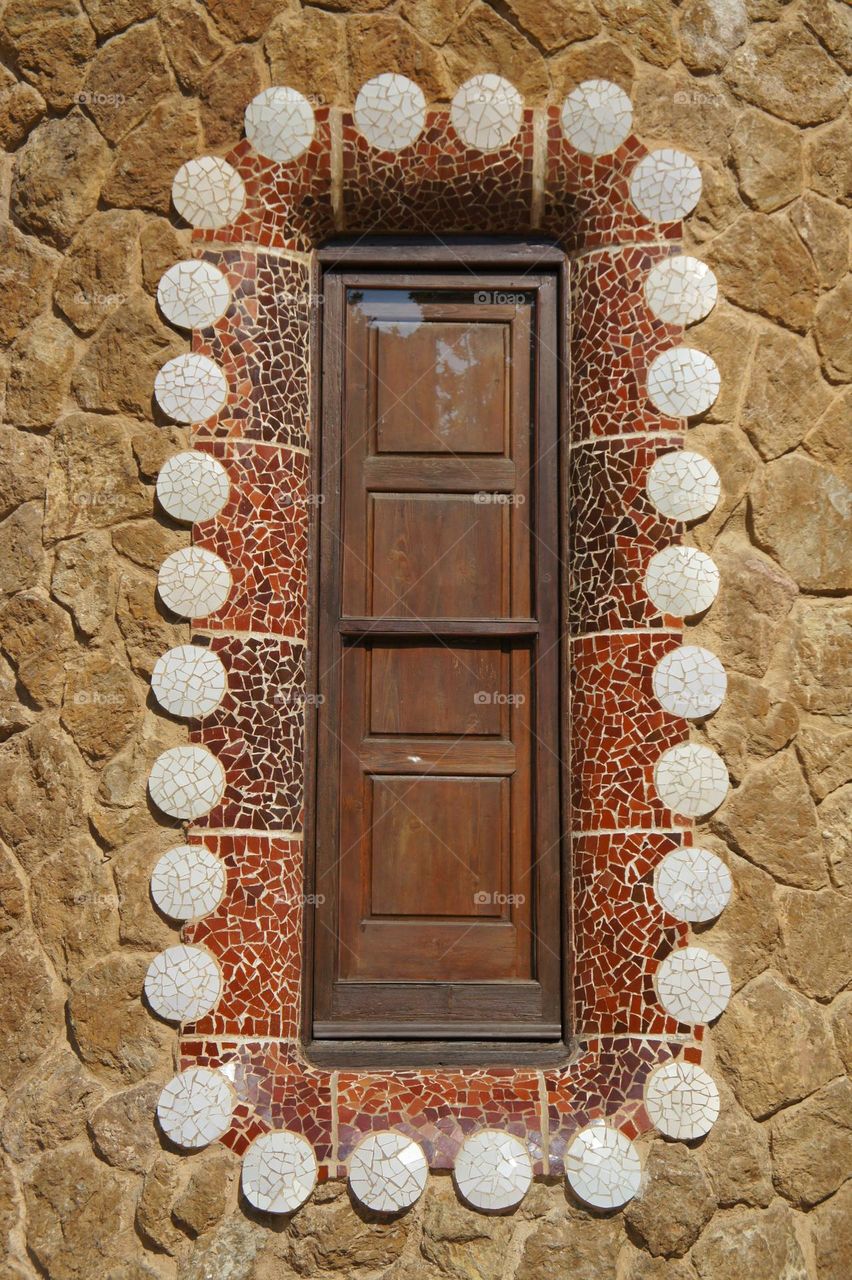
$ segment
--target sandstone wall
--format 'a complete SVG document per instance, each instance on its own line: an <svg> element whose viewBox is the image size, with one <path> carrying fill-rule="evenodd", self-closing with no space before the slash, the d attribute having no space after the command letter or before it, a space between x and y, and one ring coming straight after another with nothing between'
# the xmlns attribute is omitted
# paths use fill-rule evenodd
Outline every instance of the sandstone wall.
<svg viewBox="0 0 852 1280"><path fill-rule="evenodd" d="M0 133L5 146L0 325L5 404L0 435L0 957L0 1227L5 1248L0 1278L237 1280L316 1276L633 1280L846 1280L852 1272L852 992L850 620L848 538L852 353L848 207L852 198L852 119L843 88L852 66L852 9L833 0L500 0L327 0L319 7L286 0L8 0L0 17ZM729 674L728 700L701 732L727 761L735 786L699 837L732 865L737 896L713 931L713 946L731 967L737 993L710 1041L725 1108L715 1130L700 1144L652 1143L648 1191L619 1215L601 1219L572 1207L560 1186L536 1185L517 1215L493 1221L464 1209L441 1176L409 1215L388 1225L357 1215L340 1185L324 1188L290 1224L269 1227L237 1207L238 1161L222 1148L180 1156L162 1148L150 1120L161 1083L172 1074L176 1033L147 1015L138 996L148 959L174 936L148 905L148 873L176 834L147 811L144 786L152 759L185 736L148 698L146 679L157 656L186 635L155 603L155 568L187 535L153 515L153 477L184 437L157 419L150 397L155 370L186 344L158 318L153 298L161 271L188 253L188 235L169 220L170 177L186 158L235 143L247 100L269 83L288 83L327 103L350 104L365 78L398 68L440 102L475 71L500 71L532 101L559 100L577 80L603 74L631 91L642 141L680 144L701 162L706 192L688 224L689 246L715 268L725 300L690 336L720 365L723 393L690 438L721 472L725 497L694 538L721 566L724 587L694 635L718 653Z"/></svg>

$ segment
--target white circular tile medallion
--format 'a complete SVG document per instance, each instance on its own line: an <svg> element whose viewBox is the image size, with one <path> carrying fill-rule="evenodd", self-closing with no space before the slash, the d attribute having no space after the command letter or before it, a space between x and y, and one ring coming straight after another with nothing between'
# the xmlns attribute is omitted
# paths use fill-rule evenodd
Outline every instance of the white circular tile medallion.
<svg viewBox="0 0 852 1280"><path fill-rule="evenodd" d="M732 878L728 868L716 854L697 846L684 846L671 851L656 868L654 881L656 897L666 911L680 921L694 923L702 923L716 918L728 904L732 891Z"/></svg>
<svg viewBox="0 0 852 1280"><path fill-rule="evenodd" d="M719 571L711 557L698 549L686 546L673 545L656 553L649 561L645 577L645 589L651 601L661 613L684 617L692 616L710 608L719 590Z"/></svg>
<svg viewBox="0 0 852 1280"><path fill-rule="evenodd" d="M576 1195L588 1205L601 1209L615 1209L631 1200L640 1190L642 1170L640 1158L634 1145L624 1133L601 1121L589 1125L578 1132L572 1140L565 1154L566 1179Z"/></svg>
<svg viewBox="0 0 852 1280"><path fill-rule="evenodd" d="M721 705L726 693L727 679L723 665L715 654L699 646L683 645L665 655L658 663L653 674L653 685L655 694L662 707L671 714L687 718L702 718L713 714Z"/></svg>
<svg viewBox="0 0 852 1280"><path fill-rule="evenodd" d="M315 117L311 103L300 93L291 87L275 86L259 93L251 102L246 110L244 119L246 135L254 150L259 154L278 163L287 163L301 155L311 143L315 129Z"/></svg>
<svg viewBox="0 0 852 1280"><path fill-rule="evenodd" d="M231 296L229 284L223 272L213 264L203 260L185 260L175 264L164 273L159 282L157 296L159 305L166 319L176 326L190 329L207 327L213 324L227 311Z"/></svg>
<svg viewBox="0 0 852 1280"><path fill-rule="evenodd" d="M466 146L485 152L495 151L511 142L520 128L523 112L523 100L515 87L508 80L491 73L473 76L458 89L452 100L450 114L454 130Z"/></svg>
<svg viewBox="0 0 852 1280"><path fill-rule="evenodd" d="M182 218L196 228L208 230L221 228L233 222L242 211L245 201L245 187L238 173L226 160L212 155L188 160L177 172L172 183L172 198L175 208Z"/></svg>
<svg viewBox="0 0 852 1280"><path fill-rule="evenodd" d="M720 1105L718 1089L712 1077L698 1065L687 1062L670 1062L659 1067L648 1077L645 1087L645 1105L652 1123L664 1136L683 1141L694 1140L707 1134L719 1117Z"/></svg>
<svg viewBox="0 0 852 1280"><path fill-rule="evenodd" d="M173 519L188 523L195 523L210 519L220 512L230 496L230 484L227 472L217 459L199 449L179 453L168 459L160 470L156 487L157 497L162 507Z"/></svg>
<svg viewBox="0 0 852 1280"><path fill-rule="evenodd" d="M175 614L189 618L205 617L219 610L227 600L231 587L230 570L216 554L200 547L187 547L171 553L162 564L158 576L158 591L165 606Z"/></svg>
<svg viewBox="0 0 852 1280"><path fill-rule="evenodd" d="M145 994L153 1011L164 1020L176 1022L193 1021L209 1012L219 1000L222 988L222 976L217 962L209 952L200 947L178 944L155 956L149 964L144 983Z"/></svg>
<svg viewBox="0 0 852 1280"><path fill-rule="evenodd" d="M221 764L206 747L188 744L167 749L154 761L149 777L149 791L152 800L162 812L179 819L190 820L204 816L218 803L225 789L226 779Z"/></svg>
<svg viewBox="0 0 852 1280"><path fill-rule="evenodd" d="M264 1212L281 1214L294 1212L307 1200L314 1188L317 1178L317 1163L313 1149L304 1137L291 1131L276 1131L261 1135L252 1143L244 1157L241 1176L243 1194L251 1205Z"/></svg>
<svg viewBox="0 0 852 1280"><path fill-rule="evenodd" d="M568 94L563 103L561 114L562 129L567 140L582 154L598 156L614 152L629 134L632 126L632 103L621 87L604 79L591 79L581 83Z"/></svg>
<svg viewBox="0 0 852 1280"><path fill-rule="evenodd" d="M175 421L188 424L203 422L217 414L227 401L228 385L222 369L212 360L201 354L185 353L166 362L155 376L154 391L156 400L163 413Z"/></svg>
<svg viewBox="0 0 852 1280"><path fill-rule="evenodd" d="M426 105L423 93L419 86L404 76L394 73L384 73L366 82L358 93L354 109L354 118L356 126L364 138L379 150L397 152L414 143L423 131Z"/></svg>
<svg viewBox="0 0 852 1280"><path fill-rule="evenodd" d="M694 209L701 195L702 181L700 169L693 159L683 152L670 148L661 148L650 153L637 163L630 177L630 197L636 209L652 222L665 223L676 221L684 217Z"/></svg>
<svg viewBox="0 0 852 1280"><path fill-rule="evenodd" d="M724 962L717 956L703 948L690 946L676 949L660 963L654 977L658 997L664 1009L679 1022L688 1024L707 1023L719 1016L727 1006L732 991L730 976Z"/></svg>
<svg viewBox="0 0 852 1280"><path fill-rule="evenodd" d="M218 706L227 688L227 676L224 666L216 653L202 645L181 645L170 650L159 658L154 668L151 680L152 689L160 705L172 715L188 718L197 718L208 714Z"/></svg>
<svg viewBox="0 0 852 1280"><path fill-rule="evenodd" d="M685 326L695 323L707 316L716 304L718 289L715 275L707 264L690 255L676 255L662 260L649 271L645 284L645 297L650 310L659 319L672 325Z"/></svg>
<svg viewBox="0 0 852 1280"><path fill-rule="evenodd" d="M226 872L223 862L203 844L183 844L168 850L158 861L151 875L151 895L156 906L169 918L179 920L195 919L211 913L222 900L226 886Z"/></svg>
<svg viewBox="0 0 852 1280"><path fill-rule="evenodd" d="M423 1150L416 1142L396 1131L383 1131L369 1134L361 1140L352 1152L349 1163L349 1182L353 1195L366 1207L375 1212L388 1213L398 1212L413 1205L425 1189L428 1172L428 1166Z"/></svg>
<svg viewBox="0 0 852 1280"><path fill-rule="evenodd" d="M655 785L661 800L672 812L689 817L700 817L712 812L723 802L728 791L729 781L727 769L721 757L709 747L699 743L685 742L669 748L660 757L655 767L654 775Z"/></svg>
<svg viewBox="0 0 852 1280"><path fill-rule="evenodd" d="M721 489L719 476L713 464L700 454L686 450L677 450L659 456L649 470L646 483L648 496L660 514L669 519L687 522L701 519L711 513L719 500Z"/></svg>
<svg viewBox="0 0 852 1280"><path fill-rule="evenodd" d="M532 1181L532 1167L527 1146L516 1136L496 1130L482 1130L465 1139L456 1158L454 1169L454 1179L460 1195L477 1210L488 1212L498 1212L512 1208L522 1201Z"/></svg>
<svg viewBox="0 0 852 1280"><path fill-rule="evenodd" d="M203 1067L188 1068L170 1080L161 1092L157 1108L158 1120L166 1136L177 1145L189 1149L201 1148L221 1137L229 1127L236 1102L236 1094L229 1080L221 1071Z"/></svg>
<svg viewBox="0 0 852 1280"><path fill-rule="evenodd" d="M688 347L673 347L657 356L649 368L647 380L648 397L659 411L669 416L679 418L699 415L711 407L718 395L721 383L719 371L713 359L707 353Z"/></svg>

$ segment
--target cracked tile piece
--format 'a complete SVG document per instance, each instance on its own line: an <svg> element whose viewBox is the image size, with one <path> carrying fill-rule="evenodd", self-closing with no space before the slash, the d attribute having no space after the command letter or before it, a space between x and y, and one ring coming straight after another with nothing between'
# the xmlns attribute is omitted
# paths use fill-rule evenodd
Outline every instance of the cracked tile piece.
<svg viewBox="0 0 852 1280"><path fill-rule="evenodd" d="M647 393L655 407L671 417L682 418L698 415L706 411L717 398L721 383L719 371L713 359L705 353L689 347L675 347L663 352L652 362L647 374Z"/></svg>
<svg viewBox="0 0 852 1280"><path fill-rule="evenodd" d="M353 1195L366 1207L376 1212L391 1213L400 1211L413 1205L425 1189L428 1173L428 1165L423 1151L419 1144L399 1132L385 1131L367 1135L352 1152L349 1163L349 1182Z"/></svg>
<svg viewBox="0 0 852 1280"><path fill-rule="evenodd" d="M299 1134L288 1131L277 1131L263 1134L253 1142L244 1156L241 1177L242 1191L249 1203L262 1212L281 1214L294 1212L310 1197L317 1180L317 1161L311 1144Z"/></svg>
<svg viewBox="0 0 852 1280"><path fill-rule="evenodd" d="M454 1179L459 1194L474 1208L487 1212L498 1212L519 1205L532 1183L532 1167L527 1146L517 1136L492 1129L479 1131L466 1138L456 1158L454 1169Z"/></svg>
<svg viewBox="0 0 852 1280"><path fill-rule="evenodd" d="M224 896L227 878L223 862L203 844L183 844L168 850L158 861L151 875L151 895L155 904L163 914L172 919L186 921L202 917L215 910Z"/></svg>
<svg viewBox="0 0 852 1280"><path fill-rule="evenodd" d="M652 1123L666 1137L682 1141L689 1141L705 1136L715 1123L720 1113L720 1103L718 1089L712 1077L698 1065L683 1060L662 1065L649 1075L645 1085L645 1105Z"/></svg>
<svg viewBox="0 0 852 1280"><path fill-rule="evenodd" d="M245 187L242 179L233 167L221 157L204 156L188 160L177 172L172 183L172 200L176 210L186 222L198 229L213 230L227 226L239 216L245 203Z"/></svg>
<svg viewBox="0 0 852 1280"><path fill-rule="evenodd" d="M153 1011L164 1020L181 1023L195 1020L212 1010L219 1000L222 989L222 975L216 960L208 951L199 947L180 944L168 948L154 957L149 965L144 982L145 995Z"/></svg>
<svg viewBox="0 0 852 1280"><path fill-rule="evenodd" d="M702 744L687 742L673 746L663 753L655 766L654 780L660 798L673 813L693 817L703 816L715 810L723 801L728 791L729 781L727 769L721 757L710 748Z"/></svg>
<svg viewBox="0 0 852 1280"><path fill-rule="evenodd" d="M648 273L645 283L645 297L649 308L657 318L669 324L685 327L706 317L716 304L718 292L715 274L707 264L690 255L676 255L659 261Z"/></svg>
<svg viewBox="0 0 852 1280"><path fill-rule="evenodd" d="M600 156L614 152L630 133L632 125L632 105L629 97L620 86L604 79L593 79L582 82L566 96L561 111L561 122L565 139L581 153L592 156Z"/></svg>
<svg viewBox="0 0 852 1280"><path fill-rule="evenodd" d="M460 138L467 146L485 152L495 151L507 145L519 132L523 111L523 100L516 88L505 79L490 72L472 77L458 89L451 102L451 123Z"/></svg>
<svg viewBox="0 0 852 1280"><path fill-rule="evenodd" d="M230 571L221 558L214 553L200 547L188 547L171 553L162 564L158 576L158 592L164 604L174 613L187 618L200 618L214 613L223 606L229 595L232 583Z"/></svg>
<svg viewBox="0 0 852 1280"><path fill-rule="evenodd" d="M166 319L176 326L189 329L208 327L216 322L228 309L231 299L230 287L224 274L213 264L202 260L185 260L172 265L160 278L157 294L158 303Z"/></svg>
<svg viewBox="0 0 852 1280"><path fill-rule="evenodd" d="M572 1140L565 1154L566 1178L571 1188L580 1199L594 1208L605 1209L617 1208L631 1200L639 1191L641 1179L641 1162L634 1144L625 1134L602 1121L598 1121L582 1129Z"/></svg>
<svg viewBox="0 0 852 1280"><path fill-rule="evenodd" d="M668 1013L682 1023L688 1024L707 1023L718 1017L727 1006L732 991L730 976L724 962L717 956L703 948L691 946L675 950L661 962L654 976L655 986L659 1000Z"/></svg>
<svg viewBox="0 0 852 1280"><path fill-rule="evenodd" d="M160 705L172 715L187 718L199 718L208 714L220 704L227 687L227 678L224 666L216 653L201 645L181 645L170 650L157 660L151 678L152 689Z"/></svg>
<svg viewBox="0 0 852 1280"><path fill-rule="evenodd" d="M659 223L670 223L683 218L694 209L701 195L702 179L699 167L691 157L680 151L670 148L661 148L650 153L641 159L634 168L629 181L630 198L637 210L650 220Z"/></svg>
<svg viewBox="0 0 852 1280"><path fill-rule="evenodd" d="M232 1085L222 1071L203 1067L194 1067L181 1072L170 1080L161 1092L157 1107L157 1114L160 1125L167 1137L178 1146L189 1149L199 1149L221 1137L229 1127L236 1102L236 1095Z"/></svg>
<svg viewBox="0 0 852 1280"><path fill-rule="evenodd" d="M701 646L684 645L667 653L658 661L653 674L654 693L664 709L675 715L690 719L697 719L711 715L721 706L726 693L727 679L724 667L716 655Z"/></svg>
<svg viewBox="0 0 852 1280"><path fill-rule="evenodd" d="M728 904L732 891L732 879L729 869L714 853L697 846L684 846L671 851L656 868L654 882L657 899L668 913L679 920L692 923L703 923L716 918Z"/></svg>
<svg viewBox="0 0 852 1280"><path fill-rule="evenodd" d="M199 450L183 451L168 459L160 471L156 487L157 497L164 511L174 519L187 523L203 522L215 516L226 504L230 495L230 483L227 471L217 459Z"/></svg>
<svg viewBox="0 0 852 1280"><path fill-rule="evenodd" d="M152 801L167 815L184 820L197 819L210 811L220 800L225 788L225 775L221 765L209 750L202 746L185 745L167 749L155 761L150 772L148 785Z"/></svg>
<svg viewBox="0 0 852 1280"><path fill-rule="evenodd" d="M154 386L155 397L162 412L175 421L188 424L202 422L216 415L227 401L228 385L224 372L214 361L203 355L195 353L184 353L166 362L156 375Z"/></svg>
<svg viewBox="0 0 852 1280"><path fill-rule="evenodd" d="M413 144L424 130L426 102L423 93L419 86L404 76L394 73L384 73L366 82L358 93L354 109L355 126L366 140L379 150L397 152Z"/></svg>
<svg viewBox="0 0 852 1280"><path fill-rule="evenodd" d="M288 163L302 155L312 142L316 127L314 111L309 101L295 89L283 86L275 86L262 91L251 102L245 112L245 133L253 148L259 155L280 163Z"/></svg>
<svg viewBox="0 0 852 1280"><path fill-rule="evenodd" d="M664 614L683 617L693 616L709 608L717 596L720 581L718 568L710 556L696 548L674 545L657 552L649 561L645 576L645 589L653 604Z"/></svg>
<svg viewBox="0 0 852 1280"><path fill-rule="evenodd" d="M700 454L687 450L677 450L658 457L648 471L646 486L648 496L660 514L672 520L690 522L702 519L713 511L719 500L721 489L719 475L711 462Z"/></svg>

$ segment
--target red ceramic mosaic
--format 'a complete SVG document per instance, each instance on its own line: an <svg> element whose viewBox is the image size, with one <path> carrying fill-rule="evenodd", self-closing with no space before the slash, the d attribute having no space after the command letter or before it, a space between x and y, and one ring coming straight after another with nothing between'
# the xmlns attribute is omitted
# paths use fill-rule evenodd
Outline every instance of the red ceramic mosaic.
<svg viewBox="0 0 852 1280"><path fill-rule="evenodd" d="M667 916L653 895L653 868L685 835L652 791L652 765L663 749L686 738L686 723L662 712L650 689L654 664L679 641L678 620L658 615L641 586L652 553L680 538L682 528L656 514L643 491L646 472L658 454L680 444L682 425L655 412L645 396L644 375L651 359L680 335L650 315L641 287L650 265L678 248L680 226L650 224L629 204L629 171L646 150L631 136L609 157L580 156L562 137L557 109L549 109L538 134L529 110L513 143L490 155L470 150L453 134L446 112L431 111L419 141L396 154L376 151L359 135L348 114L338 118L340 173L332 173L330 112L318 110L315 140L300 158L283 166L260 158L243 142L227 157L247 185L245 211L227 231L195 233L200 253L226 271L234 292L233 306L193 347L222 366L231 390L223 412L195 432L195 446L212 452L229 470L232 498L217 518L197 527L196 542L223 556L235 583L226 607L200 626L228 669L229 691L223 704L192 731L224 764L229 782L221 804L192 831L226 862L229 887L217 910L186 928L186 939L209 947L223 967L224 993L216 1009L184 1033L181 1065L224 1066L241 1100L225 1142L239 1152L267 1128L292 1128L313 1143L323 1176L337 1176L357 1139L372 1129L398 1128L421 1142L433 1168L450 1168L464 1135L484 1126L508 1129L528 1142L537 1173L560 1173L565 1148L576 1128L602 1115L632 1136L651 1127L642 1104L643 1082L654 1065L681 1054L698 1061L700 1032L677 1025L656 1002L652 978L658 963L686 937L686 928ZM310 1065L299 1043L304 888L301 831L303 645L306 627L310 365L309 253L334 231L524 233L533 227L552 235L572 254L572 442L568 502L572 547L570 577L573 707L572 968L575 1051L563 1067L542 1071L512 1068L333 1072ZM534 192L536 136L542 147L543 188Z"/></svg>

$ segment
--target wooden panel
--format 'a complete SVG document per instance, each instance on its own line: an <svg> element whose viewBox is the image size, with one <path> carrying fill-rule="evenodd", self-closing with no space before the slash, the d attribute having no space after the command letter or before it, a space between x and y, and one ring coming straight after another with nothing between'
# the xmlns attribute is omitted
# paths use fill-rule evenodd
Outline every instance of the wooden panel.
<svg viewBox="0 0 852 1280"><path fill-rule="evenodd" d="M375 643L371 651L369 718L370 734L397 734L494 735L500 732L499 696L505 694L501 668L500 650L462 644L396 644L392 646Z"/></svg>
<svg viewBox="0 0 852 1280"><path fill-rule="evenodd" d="M376 368L377 448L380 453L503 453L507 413L506 329L503 325L487 323L453 323L423 320L413 328L378 327Z"/></svg>
<svg viewBox="0 0 852 1280"><path fill-rule="evenodd" d="M373 817L370 916L411 916L423 921L432 916L452 916L463 919L504 915L502 899L506 897L503 807L507 780L483 778L380 778L373 778Z"/></svg>
<svg viewBox="0 0 852 1280"><path fill-rule="evenodd" d="M373 614L394 616L483 618L499 617L508 613L508 581L505 571L505 547L508 534L507 508L498 505L478 503L473 496L436 494L400 496L381 494L372 496L370 512L373 534L368 558Z"/></svg>
<svg viewBox="0 0 852 1280"><path fill-rule="evenodd" d="M512 283L485 276L400 278L408 294L395 289L394 276L345 275L329 279L324 324L332 367L325 370L321 522L318 774L316 833L317 946L314 958L314 1034L324 1037L426 1038L475 1036L552 1039L560 1034L560 969L558 626L558 548L553 276ZM487 290L519 293L518 306L478 302L482 279ZM411 299L422 301L419 320L411 324Z"/></svg>

